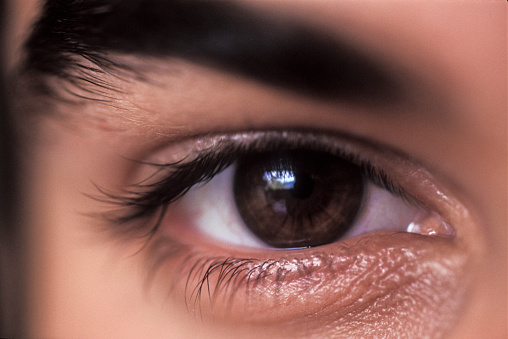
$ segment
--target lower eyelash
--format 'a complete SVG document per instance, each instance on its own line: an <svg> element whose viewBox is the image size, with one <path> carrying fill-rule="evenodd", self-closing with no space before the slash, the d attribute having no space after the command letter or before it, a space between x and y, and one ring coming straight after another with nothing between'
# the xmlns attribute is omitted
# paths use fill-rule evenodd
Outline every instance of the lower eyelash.
<svg viewBox="0 0 508 339"><path fill-rule="evenodd" d="M201 310L206 303L213 309L219 297L228 307L232 305L238 292L247 295L247 300L241 301L249 303L249 295L253 298L272 298L275 303L279 296L275 290L284 295L284 289L292 282L303 279L309 284L298 284L300 293L305 293L313 287L311 282L315 273L331 277L335 277L346 268L352 266L356 259L354 255L344 259L337 260L338 255L344 257L352 247L368 244L369 239L362 239L349 245L336 243L333 254L317 250L307 251L303 257L300 251L299 256L284 255L277 259L238 258L229 256L210 256L207 252L194 250L189 246L169 237L158 237L153 239L147 247L145 259L148 265L148 274L145 287L149 289L158 273L168 265L174 268L170 270L171 274L165 281L169 293L173 292L178 285L184 284L184 300L187 310L193 312L195 316L202 317Z"/></svg>
<svg viewBox="0 0 508 339"><path fill-rule="evenodd" d="M241 259L228 257L226 258L202 258L205 260L198 260L193 264L187 277L185 292L187 308L189 309L189 305L193 305L194 310L198 309L202 302L203 291L206 291L211 305L213 306L219 293L231 290L232 293L224 293L224 295L229 295L231 300L234 295L234 292L243 280L247 279L247 285L256 269L248 267L254 265L254 259ZM210 286L210 281L213 275L217 275L217 281L215 286ZM189 288L192 280L198 280L193 288ZM262 273L258 273L257 279L261 278Z"/></svg>
<svg viewBox="0 0 508 339"><path fill-rule="evenodd" d="M227 298L228 306L233 303L236 292L242 288L248 294L250 289L263 288L265 284L283 284L287 279L302 278L310 278L313 272L312 266L301 259L290 259L286 258L261 260L252 258L214 257L209 257L205 254L197 253L190 253L182 260L176 272L184 272L185 282L184 297L187 310L193 311L196 315L200 315L203 302L208 301L209 305L213 308L218 298ZM149 280L153 279L158 270L168 260L175 259L183 255L183 247L176 246L162 256L156 257L150 270ZM333 273L332 258L325 254L315 252L311 255L326 263L326 268ZM170 290L172 291L182 278L174 276ZM273 278L269 282L265 281L269 276ZM176 245L172 241L172 246Z"/></svg>
<svg viewBox="0 0 508 339"><path fill-rule="evenodd" d="M275 304L289 292L295 295L304 295L315 290L317 281L340 282L344 289L354 285L359 277L367 278L383 265L386 272L400 270L402 266L397 261L418 261L417 253L408 251L405 243L422 241L421 237L403 232L387 234L374 234L346 243L337 243L326 251L317 250L300 252L296 255L291 255L287 252L278 259L237 258L226 256L211 256L205 251L198 251L171 238L157 238L148 246L145 259L148 260L149 271L146 288L152 286L157 274L162 274L162 278L170 294L179 286L183 286L183 295L186 309L198 317L202 317L202 307L209 307L214 315L214 306L220 301L222 309L232 310L234 303L240 301L247 307L261 298ZM385 239L389 240L395 236L404 244L401 248L393 248L383 244L382 250L380 245ZM344 296L345 309L354 304L369 302L369 298L365 299L358 296L358 300L349 296ZM415 276L409 272L402 280L413 281ZM368 248L367 252L358 252L359 248ZM234 299L239 294L243 296L239 299Z"/></svg>
<svg viewBox="0 0 508 339"><path fill-rule="evenodd" d="M187 310L192 310L196 313L199 313L203 295L207 295L212 306L219 291L230 288L232 283L239 275L245 271L242 267L252 264L255 259L246 259L210 257L194 252L189 253L190 249L185 245L170 238L159 238L147 247L147 254L146 258L149 268L145 284L146 290L151 286L155 276L166 263L171 260L182 260L174 272L188 272L184 275L173 275L171 278L169 292L173 291L178 283L186 276L184 294L185 303ZM220 275L215 286L210 286L210 278L216 274Z"/></svg>

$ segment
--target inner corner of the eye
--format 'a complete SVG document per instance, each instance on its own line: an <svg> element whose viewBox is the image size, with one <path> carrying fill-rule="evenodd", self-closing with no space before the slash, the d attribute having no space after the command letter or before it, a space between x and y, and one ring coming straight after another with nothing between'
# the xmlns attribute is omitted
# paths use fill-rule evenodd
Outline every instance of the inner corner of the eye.
<svg viewBox="0 0 508 339"><path fill-rule="evenodd" d="M435 212L427 211L422 210L414 221L409 224L407 228L407 232L429 236L437 236L449 238L454 238L456 234L455 229L441 216Z"/></svg>

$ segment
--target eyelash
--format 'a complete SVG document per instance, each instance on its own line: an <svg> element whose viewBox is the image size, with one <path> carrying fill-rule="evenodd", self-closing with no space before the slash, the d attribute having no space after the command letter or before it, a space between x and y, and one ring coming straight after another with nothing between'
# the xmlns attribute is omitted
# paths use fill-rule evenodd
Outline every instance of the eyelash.
<svg viewBox="0 0 508 339"><path fill-rule="evenodd" d="M120 195L111 193L96 185L101 195L92 198L120 208L106 212L100 215L121 234L136 234L146 238L146 246L158 230L170 205L182 198L193 186L206 183L242 157L258 152L301 149L325 152L353 163L360 167L366 179L408 202L414 203L414 199L395 181L380 168L375 166L361 155L347 149L345 141L351 138L296 132L267 131L215 136L211 135L191 140L191 144L199 144L203 141L211 146L191 150L192 157L188 154L178 161L167 163L136 162L143 166L149 166L155 169L151 175L131 186ZM299 273L305 275L312 271L312 267L308 266L303 259L285 257L277 259L259 260L251 258L216 257L204 257L202 253L189 251L179 267L179 271L183 271L184 267L190 267L185 286L187 308L192 303L194 311L199 304L205 288L212 304L217 292L223 290L235 290L239 284L245 284L248 288L252 282L259 284L262 279L271 274L277 283L286 279L288 262L297 266ZM185 252L188 247L174 240L163 238L160 244L152 244L148 257L152 260L149 281L165 260ZM333 266L333 256L315 251L312 256L327 263L328 268ZM210 287L210 277L217 273L218 279L214 287ZM167 249L161 257L159 246ZM195 288L189 288L191 281L196 281ZM151 220L150 225L146 222L140 222L145 219ZM161 175L162 179L149 182Z"/></svg>

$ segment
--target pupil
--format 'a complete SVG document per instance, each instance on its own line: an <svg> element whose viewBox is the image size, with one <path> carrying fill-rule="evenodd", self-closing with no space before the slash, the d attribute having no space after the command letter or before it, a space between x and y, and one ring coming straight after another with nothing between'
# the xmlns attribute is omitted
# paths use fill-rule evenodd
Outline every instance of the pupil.
<svg viewBox="0 0 508 339"><path fill-rule="evenodd" d="M359 167L344 160L324 152L297 150L284 153L266 153L256 154L246 157L238 164L234 181L234 194L237 208L247 227L266 244L281 248L317 246L335 241L347 232L352 226L363 200L363 176Z"/></svg>
<svg viewBox="0 0 508 339"><path fill-rule="evenodd" d="M314 187L314 182L310 175L306 173L300 173L296 175L296 180L292 190L290 192L295 198L300 199L306 199L310 197L313 191Z"/></svg>

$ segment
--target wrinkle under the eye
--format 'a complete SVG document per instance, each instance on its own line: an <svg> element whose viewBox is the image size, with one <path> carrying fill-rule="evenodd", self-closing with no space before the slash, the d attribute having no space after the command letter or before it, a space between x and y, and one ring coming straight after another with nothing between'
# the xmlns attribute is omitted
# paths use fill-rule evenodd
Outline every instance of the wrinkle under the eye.
<svg viewBox="0 0 508 339"><path fill-rule="evenodd" d="M461 280L461 272L465 263L465 256L456 250L453 241L445 238L434 238L400 232L375 232L361 237L315 249L288 251L255 251L243 254L246 259L236 256L214 256L218 249L205 245L193 245L191 252L174 253L157 261L158 271L154 276L174 286L173 292L184 293L188 305L202 317L218 320L239 317L243 323L270 325L271 321L278 322L287 322L305 332L311 330L302 328L298 320L307 317L326 320L341 326L346 324L345 319L361 321L360 314L369 308L373 316L384 308L392 309L393 318L416 312L427 316L439 314L443 317L450 317L457 314L456 310L440 309L445 297L448 307L457 307L466 283ZM414 323L415 330L423 330L420 323ZM413 301L400 305L400 300ZM388 295L394 295L394 299L383 298ZM176 267L179 276L173 275ZM442 329L431 329L436 333ZM388 317L388 321L397 321Z"/></svg>

